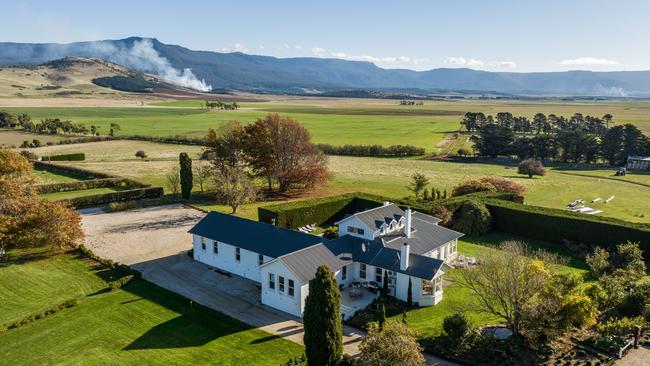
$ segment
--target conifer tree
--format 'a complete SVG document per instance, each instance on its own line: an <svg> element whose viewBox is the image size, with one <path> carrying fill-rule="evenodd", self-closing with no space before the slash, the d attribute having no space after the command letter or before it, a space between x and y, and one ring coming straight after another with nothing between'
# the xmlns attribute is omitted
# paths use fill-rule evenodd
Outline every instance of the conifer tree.
<svg viewBox="0 0 650 366"><path fill-rule="evenodd" d="M303 317L305 331L304 340L308 366L335 366L342 356L342 328L340 316L340 292L336 281L329 267L322 265L317 268L315 276L309 283L309 293L305 301L305 307Z"/></svg>
<svg viewBox="0 0 650 366"><path fill-rule="evenodd" d="M189 199L193 185L192 163L191 159L187 153L184 152L179 155L180 172L181 194L183 199Z"/></svg>

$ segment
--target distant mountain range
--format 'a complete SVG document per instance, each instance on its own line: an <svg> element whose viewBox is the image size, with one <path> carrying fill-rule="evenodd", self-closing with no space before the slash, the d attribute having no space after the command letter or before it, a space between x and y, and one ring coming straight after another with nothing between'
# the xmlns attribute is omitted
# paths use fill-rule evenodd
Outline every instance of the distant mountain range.
<svg viewBox="0 0 650 366"><path fill-rule="evenodd" d="M347 89L390 90L419 90L423 92L451 91L476 94L491 93L527 96L559 96L650 97L650 71L593 72L585 71L521 73L507 72L491 72L460 68L442 68L425 71L417 71L402 69L384 69L368 62L306 57L292 58L279 58L239 53L224 53L205 51L195 51L181 46L164 44L152 38L131 37L119 40L109 40L63 44L0 43L0 65L34 65L69 56L92 57L103 58L135 70L155 75L168 82L182 86L205 91L215 88L267 92L323 92Z"/></svg>

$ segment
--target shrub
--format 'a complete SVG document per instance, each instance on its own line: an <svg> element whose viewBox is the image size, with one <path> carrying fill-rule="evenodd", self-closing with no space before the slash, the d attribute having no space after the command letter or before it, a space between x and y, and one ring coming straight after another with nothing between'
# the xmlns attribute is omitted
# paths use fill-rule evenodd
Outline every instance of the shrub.
<svg viewBox="0 0 650 366"><path fill-rule="evenodd" d="M518 174L527 175L531 179L533 175L544 176L546 171L541 162L537 160L532 159L528 159L522 161L518 166Z"/></svg>
<svg viewBox="0 0 650 366"><path fill-rule="evenodd" d="M608 269L610 265L609 260L610 255L608 251L600 247L595 247L593 253L586 256L586 262L589 267L591 276L596 279L601 277Z"/></svg>
<svg viewBox="0 0 650 366"><path fill-rule="evenodd" d="M566 327L567 326L571 326L580 328L586 326L590 326L595 324L598 313L597 307L594 301L589 297L581 295L568 295L563 300L563 302L560 308L560 314Z"/></svg>
<svg viewBox="0 0 650 366"><path fill-rule="evenodd" d="M460 342L466 335L470 329L468 321L464 314L460 313L455 313L444 318L443 323L443 327L445 334L453 340Z"/></svg>
<svg viewBox="0 0 650 366"><path fill-rule="evenodd" d="M56 305L42 312L29 316L18 321L6 324L0 325L0 331L17 328L31 323L35 321L57 313L65 309L70 308L75 306L79 303L78 299L70 299Z"/></svg>
<svg viewBox="0 0 650 366"><path fill-rule="evenodd" d="M480 180L469 180L461 183L452 189L452 197L465 195L478 192L496 192L496 188L488 182L484 182Z"/></svg>
<svg viewBox="0 0 650 366"><path fill-rule="evenodd" d="M111 202L107 205L106 210L106 211L111 212L115 212L124 211L132 209L141 207L142 206L141 202L131 200L133 201L119 202Z"/></svg>
<svg viewBox="0 0 650 366"><path fill-rule="evenodd" d="M127 276L122 277L117 280L109 282L108 284L111 290L114 291L121 288L130 282L134 277L134 275L125 275Z"/></svg>
<svg viewBox="0 0 650 366"><path fill-rule="evenodd" d="M69 200L72 206L77 207L93 206L107 204L111 202L128 201L152 198L158 198L163 195L163 191L162 187L150 187L146 188L119 191L96 195L73 198Z"/></svg>
<svg viewBox="0 0 650 366"><path fill-rule="evenodd" d="M439 224L443 226L448 226L452 221L453 217L453 213L444 206L440 204L436 204L438 205L435 205L431 212L431 215L441 220Z"/></svg>
<svg viewBox="0 0 650 366"><path fill-rule="evenodd" d="M68 191L83 190L96 188L111 187L132 188L130 189L139 188L143 188L148 186L133 180L122 178L103 178L99 179L87 180L68 182L38 185L37 189L39 193L51 193Z"/></svg>
<svg viewBox="0 0 650 366"><path fill-rule="evenodd" d="M596 325L596 329L603 335L625 335L630 334L636 325L644 324L644 317L639 317L631 318L625 317L623 318L614 320Z"/></svg>
<svg viewBox="0 0 650 366"><path fill-rule="evenodd" d="M465 157L471 155L471 151L468 151L470 150L464 148L460 148L457 152L458 156Z"/></svg>
<svg viewBox="0 0 650 366"><path fill-rule="evenodd" d="M487 233L490 230L492 219L490 212L484 204L473 201L469 201L461 206L460 210L452 225L452 229L459 231L467 235L479 235Z"/></svg>
<svg viewBox="0 0 650 366"><path fill-rule="evenodd" d="M338 237L339 235L339 230L337 226L331 226L327 228L326 228L324 232L323 237L329 239L334 239Z"/></svg>
<svg viewBox="0 0 650 366"><path fill-rule="evenodd" d="M38 160L38 155L35 153L31 151L27 150L21 150L20 153L22 156L29 160L33 161Z"/></svg>
<svg viewBox="0 0 650 366"><path fill-rule="evenodd" d="M135 157L142 159L144 159L148 156L147 155L144 150L140 150L135 153Z"/></svg>

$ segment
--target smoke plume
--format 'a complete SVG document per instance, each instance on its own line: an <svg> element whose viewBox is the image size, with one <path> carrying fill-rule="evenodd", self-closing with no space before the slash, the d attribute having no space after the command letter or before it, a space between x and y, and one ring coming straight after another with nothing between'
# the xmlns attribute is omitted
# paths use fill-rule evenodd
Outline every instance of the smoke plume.
<svg viewBox="0 0 650 366"><path fill-rule="evenodd" d="M169 83L201 91L208 91L212 90L212 86L197 78L188 67L182 70L174 69L167 59L163 57L154 49L152 41L149 39L136 40L131 47L118 47L112 44L102 43L94 43L91 47L95 48L95 52L103 54L105 58L118 64L154 75Z"/></svg>

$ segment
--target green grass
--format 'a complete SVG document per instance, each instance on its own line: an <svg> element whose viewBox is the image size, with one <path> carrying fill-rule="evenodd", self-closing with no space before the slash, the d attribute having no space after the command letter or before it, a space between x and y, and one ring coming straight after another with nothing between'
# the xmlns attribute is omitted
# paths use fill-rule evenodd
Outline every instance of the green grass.
<svg viewBox="0 0 650 366"><path fill-rule="evenodd" d="M8 129L0 129L0 147L5 146L19 146L25 141L31 142L35 139L40 140L42 144L46 144L48 142L53 142L61 140L67 138L63 136L51 135L42 135L29 133L18 130Z"/></svg>
<svg viewBox="0 0 650 366"><path fill-rule="evenodd" d="M521 183L527 188L526 204L563 209L571 201L581 198L587 201L587 205L604 211L601 215L636 222L650 223L650 205L642 198L650 193L650 174L630 173L624 177L615 177L613 169L592 165L555 164L549 167L546 177L536 177L532 179L516 174L516 168L513 164L482 163L465 163L410 159L351 157L330 156L328 165L332 174L327 186L320 189L312 195L328 195L348 192L359 191L397 198L411 194L407 188L411 175L419 171L430 179L430 185L450 193L455 185L464 180L487 175L494 175L509 178ZM86 153L86 160L81 162L59 162L64 164L93 170L134 179L157 186L166 186L166 173L177 163L179 152L188 152L196 164L206 163L198 160L202 147L134 141L114 141L82 144L50 146L34 149L37 154L42 155L81 152ZM252 204L241 208L250 218L256 218L256 208L267 203ZM133 156L137 150L144 150L149 156L144 162ZM211 209L230 212L225 206L207 205ZM606 204L602 201L613 195L615 199ZM602 198L601 202L591 203L593 198ZM208 182L206 190L213 186Z"/></svg>
<svg viewBox="0 0 650 366"><path fill-rule="evenodd" d="M40 199L55 200L60 200L69 199L94 195L102 194L115 192L121 190L118 188L105 187L101 188L95 188L89 189L68 191L51 193L37 195Z"/></svg>
<svg viewBox="0 0 650 366"><path fill-rule="evenodd" d="M39 184L63 183L76 181L80 180L81 177L74 176L61 174L37 168L34 168L33 171L34 174L37 178Z"/></svg>
<svg viewBox="0 0 650 366"><path fill-rule="evenodd" d="M91 262L75 258L71 255L64 255L29 258L18 252L24 262L0 267L0 318L4 321L12 321L48 308L64 299L79 298L79 305L21 327L0 333L0 352L3 364L19 365L34 364L76 365L113 364L156 364L279 365L304 352L298 344L279 339L218 313L196 305L192 306L186 299L143 280L135 280L120 290L106 291L103 279L111 275Z"/></svg>
<svg viewBox="0 0 650 366"><path fill-rule="evenodd" d="M498 319L492 315L480 311L476 299L468 289L456 281L459 275L459 270L454 269L445 274L445 279L450 284L444 288L443 299L439 304L431 307L425 307L410 311L407 314L409 327L420 337L428 337L440 334L444 318L457 312L461 312L466 315L473 326L481 326L500 323ZM569 252L561 246L500 233L492 233L479 237L462 238L459 242L458 250L460 254L480 258L484 252L496 250L495 246L502 241L512 239L526 242L533 249L542 248L570 259L567 265L557 265L552 268L557 273L574 273L580 275L586 274L584 261L570 256ZM397 314L392 319L401 320L401 314Z"/></svg>

